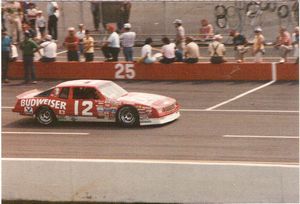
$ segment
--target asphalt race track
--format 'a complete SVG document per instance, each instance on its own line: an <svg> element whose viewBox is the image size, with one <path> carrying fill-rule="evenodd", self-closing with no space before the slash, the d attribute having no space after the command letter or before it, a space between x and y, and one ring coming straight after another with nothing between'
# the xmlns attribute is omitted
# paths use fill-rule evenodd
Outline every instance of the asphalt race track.
<svg viewBox="0 0 300 204"><path fill-rule="evenodd" d="M181 117L177 121L162 126L142 127L131 129L124 129L114 124L102 123L80 123L62 122L53 127L43 127L36 123L34 119L21 116L11 111L15 101L15 96L25 91L36 88L45 89L58 83L61 81L41 81L36 85L24 85L19 81L13 81L9 84L2 85L2 157L9 158L56 158L123 159L170 160L229 162L271 163L282 164L297 164L299 159L299 86L298 82L277 82L263 86L269 82L184 82L162 81L158 82L146 81L118 81L117 83L129 91L135 91L161 94L176 98L182 106ZM247 94L249 90L255 90L251 93ZM238 96L235 100L229 100Z"/></svg>

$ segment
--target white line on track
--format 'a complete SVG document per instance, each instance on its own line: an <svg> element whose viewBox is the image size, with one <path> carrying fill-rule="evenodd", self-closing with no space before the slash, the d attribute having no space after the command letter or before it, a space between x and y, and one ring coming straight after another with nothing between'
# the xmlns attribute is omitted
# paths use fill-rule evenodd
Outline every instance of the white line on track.
<svg viewBox="0 0 300 204"><path fill-rule="evenodd" d="M24 134L39 135L88 135L91 133L81 133L73 132L75 133L69 132L2 132L2 134L19 134L23 135Z"/></svg>
<svg viewBox="0 0 300 204"><path fill-rule="evenodd" d="M270 139L299 139L299 136L268 136L252 135L223 135L223 137L228 138L255 138Z"/></svg>
<svg viewBox="0 0 300 204"><path fill-rule="evenodd" d="M130 163L153 164L174 164L197 165L204 165L227 166L247 166L270 167L274 167L295 168L299 168L299 164L295 162L296 163L292 163L284 162L283 163L277 162L259 162L237 161L201 161L195 160L197 161L183 160L153 160L131 159L75 159L67 158L63 159L53 158L2 158L3 161L22 161L51 162L85 162L90 163L88 162L101 163Z"/></svg>
<svg viewBox="0 0 300 204"><path fill-rule="evenodd" d="M202 109L184 108L182 109L180 109L180 111L185 112L244 112L261 113L299 113L299 111L289 110L233 110L227 109L229 110L224 109L212 110ZM9 106L3 106L2 109L12 109L15 107Z"/></svg>
<svg viewBox="0 0 300 204"><path fill-rule="evenodd" d="M276 82L277 81L273 80L269 82L260 86L250 90L239 95L235 97L225 101L214 106L208 108L205 110L213 110L219 107L229 103L245 96L256 91L266 87Z"/></svg>

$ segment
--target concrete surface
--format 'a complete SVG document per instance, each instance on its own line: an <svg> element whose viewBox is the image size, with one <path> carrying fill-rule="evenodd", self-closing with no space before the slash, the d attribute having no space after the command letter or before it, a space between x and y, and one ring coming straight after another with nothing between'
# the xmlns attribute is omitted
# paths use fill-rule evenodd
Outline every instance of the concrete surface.
<svg viewBox="0 0 300 204"><path fill-rule="evenodd" d="M6 159L3 162L3 190L2 194L3 198L13 200L17 199L57 201L85 201L138 202L189 203L277 203L299 203L299 185L298 175L300 169L296 166L283 166L224 164L170 163L159 162L103 161L88 161L44 160L40 161L24 160L17 161Z"/></svg>

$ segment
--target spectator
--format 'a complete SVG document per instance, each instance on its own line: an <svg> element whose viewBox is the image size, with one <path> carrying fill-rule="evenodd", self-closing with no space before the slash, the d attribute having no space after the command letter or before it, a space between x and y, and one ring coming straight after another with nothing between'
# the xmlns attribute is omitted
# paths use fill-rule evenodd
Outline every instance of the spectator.
<svg viewBox="0 0 300 204"><path fill-rule="evenodd" d="M298 64L299 64L299 27L295 27L294 32L292 35L292 43L294 47L294 57L296 57L297 58L295 63Z"/></svg>
<svg viewBox="0 0 300 204"><path fill-rule="evenodd" d="M67 55L68 61L79 61L78 50L78 45L79 41L77 37L75 35L75 29L73 27L69 27L68 30L68 36L65 38L64 45L67 49Z"/></svg>
<svg viewBox="0 0 300 204"><path fill-rule="evenodd" d="M36 5L34 3L30 2L29 5L29 9L27 9L27 21L32 29L36 29L36 21L38 10L36 9Z"/></svg>
<svg viewBox="0 0 300 204"><path fill-rule="evenodd" d="M176 47L177 49L175 54L176 54L177 61L183 61L183 53L185 46L185 30L183 26L182 25L182 20L178 19L177 19L172 23L174 23L176 30L176 37L175 41Z"/></svg>
<svg viewBox="0 0 300 204"><path fill-rule="evenodd" d="M79 24L78 27L79 30L76 32L76 36L79 40L79 51L78 53L80 59L80 55L84 53L84 51L83 38L85 37L85 33L84 26L83 24Z"/></svg>
<svg viewBox="0 0 300 204"><path fill-rule="evenodd" d="M1 21L2 29L3 31L7 31L6 25L6 21L5 12L6 14L4 7L1 7Z"/></svg>
<svg viewBox="0 0 300 204"><path fill-rule="evenodd" d="M99 30L100 16L100 4L102 3L98 2L91 2L91 9L93 17L93 20L95 31L98 31Z"/></svg>
<svg viewBox="0 0 300 204"><path fill-rule="evenodd" d="M121 30L124 26L124 24L129 22L130 13L131 7L131 3L128 1L124 1L120 8L120 15L118 23L118 29Z"/></svg>
<svg viewBox="0 0 300 204"><path fill-rule="evenodd" d="M262 61L262 55L266 54L265 53L264 44L265 39L263 35L262 34L262 29L259 27L257 27L254 32L255 32L255 35L253 43L253 51L252 51L255 58L254 61L257 63L261 63Z"/></svg>
<svg viewBox="0 0 300 204"><path fill-rule="evenodd" d="M93 61L94 59L94 39L90 34L89 30L86 30L85 32L85 36L83 40L84 47L84 51L85 61L88 62Z"/></svg>
<svg viewBox="0 0 300 204"><path fill-rule="evenodd" d="M115 31L116 29L114 25L112 24L107 24L107 27L106 27L109 33L109 37L108 38L104 43L102 47L102 50L104 55L106 59L105 61L118 61L118 57L120 50L120 40L119 36Z"/></svg>
<svg viewBox="0 0 300 204"><path fill-rule="evenodd" d="M48 20L48 34L51 35L54 40L57 40L58 33L57 32L57 25L59 17L59 8L57 3L53 1L52 2L48 2L47 6Z"/></svg>
<svg viewBox="0 0 300 204"><path fill-rule="evenodd" d="M230 36L233 37L233 42L235 54L235 57L238 63L240 63L244 62L244 54L248 51L248 47L246 47L247 43L248 43L245 37L241 34L235 30L233 30L230 32Z"/></svg>
<svg viewBox="0 0 300 204"><path fill-rule="evenodd" d="M195 43L193 38L191 37L186 37L186 43L185 54L185 58L184 62L191 64L196 63L199 61L200 54L199 53L199 46Z"/></svg>
<svg viewBox="0 0 300 204"><path fill-rule="evenodd" d="M43 13L40 9L37 13L36 24L37 27L41 37L43 39L45 35L46 25L46 21L43 15L41 14Z"/></svg>
<svg viewBox="0 0 300 204"><path fill-rule="evenodd" d="M44 55L41 57L40 61L43 62L54 62L56 61L57 51L57 44L52 40L52 36L50 35L46 35L45 38L46 41L40 44L40 49L44 49L43 50Z"/></svg>
<svg viewBox="0 0 300 204"><path fill-rule="evenodd" d="M280 55L280 59L279 63L282 63L287 62L287 57L288 53L292 50L292 42L290 33L284 28L280 28L279 32L279 36L277 38L277 43L275 45L276 48L279 49Z"/></svg>
<svg viewBox="0 0 300 204"><path fill-rule="evenodd" d="M35 73L35 68L33 63L34 55L35 52L38 51L39 46L37 44L34 40L32 40L31 36L27 31L25 34L25 38L23 42L22 41L20 46L23 52L23 59L24 69L25 77L24 75L25 81L25 83L29 83L32 79L32 82L31 83L35 84L37 83Z"/></svg>
<svg viewBox="0 0 300 204"><path fill-rule="evenodd" d="M146 64L151 64L155 62L156 60L157 59L153 56L152 55L152 50L155 50L160 51L160 50L152 48L153 47L151 45L153 41L152 38L148 37L150 38L146 38L145 43L146 44L142 47L141 52L141 57L140 61Z"/></svg>
<svg viewBox="0 0 300 204"><path fill-rule="evenodd" d="M126 61L133 61L133 50L136 34L135 32L130 31L131 29L131 24L127 23L125 25L124 23L124 28L125 32L121 34L120 38L122 45L125 58Z"/></svg>
<svg viewBox="0 0 300 204"><path fill-rule="evenodd" d="M175 44L170 42L169 38L165 37L161 39L163 40L162 41L164 45L163 45L161 49L161 54L162 52L163 57L160 61L160 63L167 64L169 64L175 62L175 48L176 48Z"/></svg>
<svg viewBox="0 0 300 204"><path fill-rule="evenodd" d="M4 7L5 12L6 10L8 23L9 34L12 38L12 41L15 42L20 42L21 38L20 33L21 35L22 27L22 23L21 25L22 17L22 11L20 3L15 1L8 1Z"/></svg>
<svg viewBox="0 0 300 204"><path fill-rule="evenodd" d="M211 59L210 57L210 62L214 64L218 64L226 62L224 58L224 57L226 50L224 44L220 42L223 38L220 34L213 36L213 42L210 43L208 49L210 53Z"/></svg>
<svg viewBox="0 0 300 204"><path fill-rule="evenodd" d="M22 27L24 35L26 33L30 35L30 38L35 38L36 36L36 31L30 27L31 26L25 23L22 25Z"/></svg>
<svg viewBox="0 0 300 204"><path fill-rule="evenodd" d="M12 41L10 37L8 35L7 31L3 30L2 31L1 41L2 45L2 51L1 55L2 63L2 82L6 83L10 83L9 82L7 78L7 73L9 68L9 64L11 48Z"/></svg>
<svg viewBox="0 0 300 204"><path fill-rule="evenodd" d="M200 35L200 39L204 41L211 40L213 38L214 34L214 30L212 25L208 23L208 20L206 19L202 19L201 22Z"/></svg>

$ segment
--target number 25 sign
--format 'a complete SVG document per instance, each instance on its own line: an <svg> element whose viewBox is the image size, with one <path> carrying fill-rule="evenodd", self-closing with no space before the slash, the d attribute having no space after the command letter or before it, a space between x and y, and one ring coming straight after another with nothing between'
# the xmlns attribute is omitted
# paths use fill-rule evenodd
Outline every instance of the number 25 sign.
<svg viewBox="0 0 300 204"><path fill-rule="evenodd" d="M120 63L115 65L116 72L115 73L115 79L134 79L136 75L135 69L134 68L134 64L120 64Z"/></svg>

